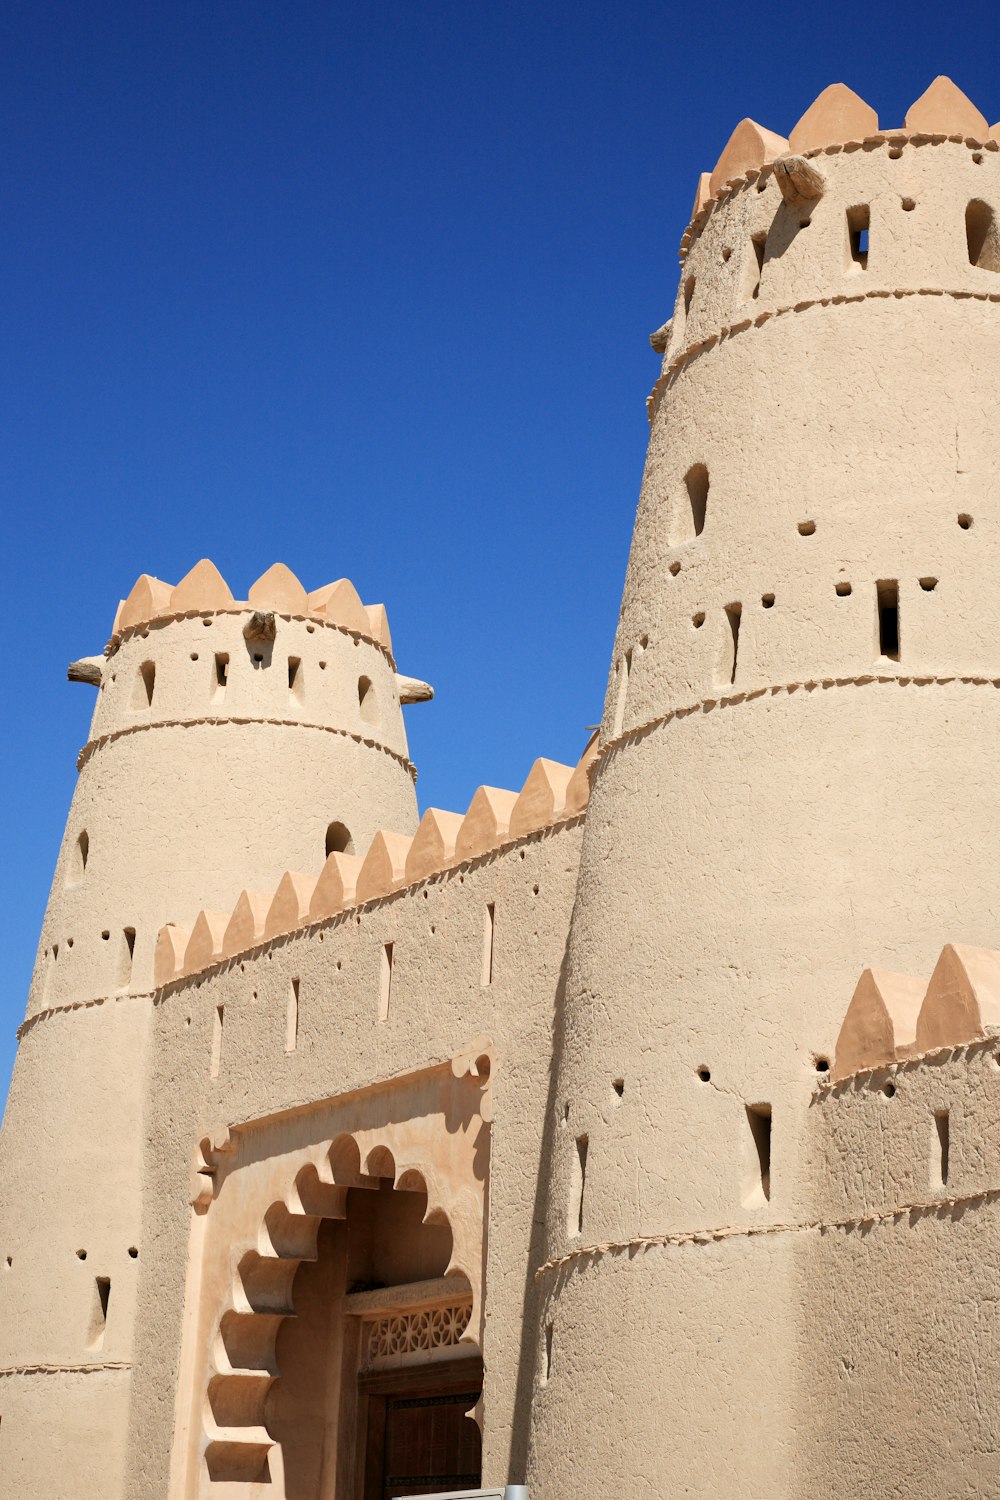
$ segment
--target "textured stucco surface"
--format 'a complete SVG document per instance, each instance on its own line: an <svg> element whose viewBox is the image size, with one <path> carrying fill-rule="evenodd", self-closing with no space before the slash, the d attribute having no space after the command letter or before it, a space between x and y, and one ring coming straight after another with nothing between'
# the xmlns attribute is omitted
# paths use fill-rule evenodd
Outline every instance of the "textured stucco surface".
<svg viewBox="0 0 1000 1500"><path fill-rule="evenodd" d="M947 142L821 155L825 194L793 219L768 174L735 190L710 212L688 253L659 387L609 686L567 962L566 1011L556 1104L565 1122L556 1137L548 1206L547 1310L556 1354L535 1422L529 1480L550 1500L641 1467L638 1448L653 1456L647 1488L708 1497L840 1493L887 1495L905 1492L846 1458L830 1463L837 1423L804 1466L799 1449L816 1434L813 1369L822 1364L824 1388L843 1378L823 1353L830 1261L848 1244L835 1276L836 1321L868 1343L890 1278L923 1285L922 1234L930 1286L940 1271L933 1228L873 1255L867 1325L850 1286L862 1234L800 1234L795 1227L816 1217L813 1089L864 965L927 974L946 934L994 945L997 883L989 832L1000 818L991 747L998 732L999 621L993 584L1000 529L995 493L998 317L996 275L969 264L964 217L970 197L1000 194L998 155ZM879 636L878 583L898 585L898 660ZM851 260L847 215L858 203L870 206L868 269ZM622 1419L652 1378L654 1415L641 1443ZM769 1117L770 1175L766 1197L748 1108ZM696 464L708 471L702 529L684 479ZM908 1494L951 1492L910 1462ZM867 1411L868 1458L888 1443L881 1414ZM600 1399L611 1349L621 1368L613 1402ZM892 1368L872 1353L873 1405ZM752 235L767 232L758 292ZM919 1390L910 1386L910 1428L919 1425ZM586 1172L581 1214L580 1139L585 1139Z"/></svg>
<svg viewBox="0 0 1000 1500"><path fill-rule="evenodd" d="M199 1140L230 1125L290 1112L308 1114L315 1103L372 1087L448 1061L475 1041L490 1041L496 1061L491 1080L496 1118L490 1150L488 1239L489 1267L483 1352L489 1369L484 1422L484 1474L523 1470L530 1398L535 1372L533 1267L541 1257L539 1182L551 1087L552 1032L578 864L581 820L577 819L322 924L211 971L200 983L168 987L156 1008L156 1042L149 1094L156 1101L144 1163L147 1191L146 1244L162 1274L144 1286L136 1338L136 1371L129 1446L130 1495L167 1494L191 1213L192 1169ZM292 977L299 979L299 1035L295 1052L285 1053L285 1004ZM394 945L393 983L388 1018L379 1023L380 959L387 941ZM488 902L495 909L493 982L482 984L483 915ZM209 1078L213 1019L218 1005L226 1007L223 1051L218 1079ZM358 1102L357 1119L364 1122L368 1105ZM340 1117L352 1117L349 1099Z"/></svg>
<svg viewBox="0 0 1000 1500"><path fill-rule="evenodd" d="M1 1364L7 1371L2 1412L4 1435L19 1493L61 1499L98 1493L86 1466L101 1463L101 1499L123 1492L133 1334L148 1201L143 1148L156 1116L150 1081L153 959L157 930L167 920L191 924L200 908L230 910L243 887L272 891L286 868L319 874L328 824L341 821L363 849L379 827L416 828L416 800L393 671L385 652L334 627L278 617L274 641L263 647L244 638L248 612L182 618L128 634L107 662L49 899L0 1145ZM86 1405L90 1385L101 1387L99 1431L116 1433L107 1458L79 1457L71 1436L76 1415L53 1445L51 1413L41 1429L39 1383L54 1394L67 1379ZM97 1277L111 1281L106 1331L100 1349L91 1347ZM373 722L361 719L358 681L363 675L375 686ZM152 703L138 704L141 665L155 663ZM225 690L220 699L216 654L229 656ZM296 658L298 694L289 689L288 657ZM65 1376L60 1367L87 1364L97 1369ZM135 933L130 957L124 930Z"/></svg>
<svg viewBox="0 0 1000 1500"><path fill-rule="evenodd" d="M278 616L274 644L244 636L250 611L194 612L125 631L108 658L47 914L2 1141L0 1390L5 1492L15 1496L192 1500L356 1495L346 1386L359 1375L347 1194L372 1194L356 1222L389 1225L378 1279L442 1280L447 1254L473 1311L463 1343L485 1361L483 1482L527 1481L535 1500L598 1492L731 1500L999 1496L994 1320L999 1076L993 1036L826 1085L841 1020L865 966L928 975L945 940L997 949L1000 721L999 275L970 261L965 214L971 201L1000 206L1000 150L927 136L813 153L821 197L789 206L769 169L730 188L693 224L651 411L650 441L586 816L559 817L571 771L537 762L523 816L549 826L152 991L157 928L232 909L241 889L272 892L285 869L318 875L330 822L343 823L363 855L378 829L413 833L417 807L392 658L368 639L313 619ZM212 1473L274 1443L271 1487ZM276 1325L238 1369L224 1331ZM257 1274L287 1279L284 1301L252 1303ZM112 1282L107 1328L95 1330L95 1277ZM338 1179L337 1152L347 1139L365 1167Z"/></svg>

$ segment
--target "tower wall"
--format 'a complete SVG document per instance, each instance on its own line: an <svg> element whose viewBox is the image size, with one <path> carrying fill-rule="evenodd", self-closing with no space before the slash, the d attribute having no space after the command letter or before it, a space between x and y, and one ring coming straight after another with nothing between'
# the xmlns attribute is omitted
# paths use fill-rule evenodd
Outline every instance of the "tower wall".
<svg viewBox="0 0 1000 1500"><path fill-rule="evenodd" d="M795 1359L813 1388L812 1420L794 1438L803 1493L859 1493L880 1500L901 1492L974 1498L996 1492L997 1401L1000 1362L990 1314L998 1249L998 1058L994 1036L858 1075L814 1096L808 1130L809 1171L815 1187L815 1219L826 1226L800 1235L795 1294L803 1313Z"/></svg>
<svg viewBox="0 0 1000 1500"><path fill-rule="evenodd" d="M22 1481L38 1496L122 1493L136 1281L143 1253L143 1151L155 935L166 920L191 924L200 909L230 911L242 888L272 890L286 868L317 875L325 860L327 828L340 823L361 851L382 826L412 833L416 823L414 786L391 657L377 642L320 620L276 615L273 640L245 635L253 606L162 618L124 630L112 640L44 923L3 1133L0 1253L5 1257L0 1362L6 1372L3 1419L16 1441ZM111 1283L104 1319L99 1281Z"/></svg>
<svg viewBox="0 0 1000 1500"><path fill-rule="evenodd" d="M925 138L815 156L826 180L821 199L791 211L768 170L724 193L691 241L653 413L651 438L609 687L571 934L545 1269L552 1374L536 1393L531 1482L548 1499L619 1484L623 1473L689 1496L798 1495L799 1473L788 1436L810 1407L809 1367L795 1357L803 1316L795 1225L810 1205L803 1141L812 1086L831 1054L845 994L874 951L889 968L920 969L944 920L974 944L992 942L999 883L991 848L1000 813L992 749L1000 716L1000 623L994 579L1000 556L1000 510L996 496L1000 276L970 261L965 212L974 199L1000 208L1000 159L994 149ZM867 265L856 229L861 208L868 224Z"/></svg>

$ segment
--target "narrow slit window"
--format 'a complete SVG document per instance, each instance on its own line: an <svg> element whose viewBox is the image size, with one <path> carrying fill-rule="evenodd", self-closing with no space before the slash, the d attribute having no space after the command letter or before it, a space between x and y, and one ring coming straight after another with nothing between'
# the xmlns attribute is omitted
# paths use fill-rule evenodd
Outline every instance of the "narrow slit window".
<svg viewBox="0 0 1000 1500"><path fill-rule="evenodd" d="M900 634L898 584L896 580L883 580L876 583L878 623L879 652L882 657L896 661L900 660Z"/></svg>
<svg viewBox="0 0 1000 1500"><path fill-rule="evenodd" d="M766 250L766 233L759 233L752 236L751 245L753 254L750 266L751 280L750 293L751 299L757 299L759 295Z"/></svg>
<svg viewBox="0 0 1000 1500"><path fill-rule="evenodd" d="M553 1348L554 1324L552 1320L547 1320L545 1326L544 1382L547 1383L551 1377Z"/></svg>
<svg viewBox="0 0 1000 1500"><path fill-rule="evenodd" d="M224 698L228 684L229 664L229 653L216 653L214 659L215 676L213 688L213 702L221 702Z"/></svg>
<svg viewBox="0 0 1000 1500"><path fill-rule="evenodd" d="M58 960L59 950L59 944L54 942L48 955L43 987L43 999L49 999L55 980L55 973Z"/></svg>
<svg viewBox="0 0 1000 1500"><path fill-rule="evenodd" d="M384 1022L388 1019L390 1005L393 971L394 945L390 943L384 945L381 960L380 994L379 1005L379 1020Z"/></svg>
<svg viewBox="0 0 1000 1500"><path fill-rule="evenodd" d="M300 658L288 657L288 685L291 696L301 703L303 696L303 675Z"/></svg>
<svg viewBox="0 0 1000 1500"><path fill-rule="evenodd" d="M136 677L133 698L133 706L137 709L147 708L152 704L154 695L156 670L154 662L146 661L140 665Z"/></svg>
<svg viewBox="0 0 1000 1500"><path fill-rule="evenodd" d="M966 232L970 265L993 272L1000 272L1000 237L993 208L979 199L970 201L966 211Z"/></svg>
<svg viewBox="0 0 1000 1500"><path fill-rule="evenodd" d="M88 1345L91 1350L100 1349L103 1345L106 1331L111 1287L110 1279L106 1277L97 1277L95 1281L94 1298L92 1307L90 1333Z"/></svg>
<svg viewBox="0 0 1000 1500"><path fill-rule="evenodd" d="M722 645L719 664L718 679L720 684L735 684L737 670L741 619L741 604L737 602L725 606Z"/></svg>
<svg viewBox="0 0 1000 1500"><path fill-rule="evenodd" d="M495 903L490 902L485 906L484 921L482 965L481 982L484 987L492 984L495 922Z"/></svg>
<svg viewBox="0 0 1000 1500"><path fill-rule="evenodd" d="M934 1133L932 1142L933 1154L931 1185L937 1187L943 1187L948 1184L949 1176L950 1131L950 1115L948 1110L941 1110L934 1113Z"/></svg>
<svg viewBox="0 0 1000 1500"><path fill-rule="evenodd" d="M299 1024L299 1006L300 982L297 977L291 980L287 1003L285 1052L290 1053L296 1050Z"/></svg>
<svg viewBox="0 0 1000 1500"><path fill-rule="evenodd" d="M131 982L136 934L135 929L128 927L122 930L121 939L118 950L116 965L116 984L119 989L126 988Z"/></svg>
<svg viewBox="0 0 1000 1500"><path fill-rule="evenodd" d="M689 276L684 283L684 309L686 317L690 313L697 279L693 276Z"/></svg>
<svg viewBox="0 0 1000 1500"><path fill-rule="evenodd" d="M373 682L365 676L361 676L358 683L358 697L361 716L364 721L371 724L378 723L378 704Z"/></svg>
<svg viewBox="0 0 1000 1500"><path fill-rule="evenodd" d="M568 1221L568 1231L570 1235L582 1235L584 1218L584 1198L589 1147L589 1137L584 1134L576 1137L571 1169L572 1177Z"/></svg>
<svg viewBox="0 0 1000 1500"><path fill-rule="evenodd" d="M758 1206L770 1200L771 1194L771 1161L772 1117L770 1104L762 1103L746 1106L748 1137L745 1153L747 1164L744 1180L743 1204L747 1207Z"/></svg>
<svg viewBox="0 0 1000 1500"><path fill-rule="evenodd" d="M224 1023L224 1005L216 1006L213 1022L213 1027L210 1070L210 1078L219 1078L221 1064Z"/></svg>
<svg viewBox="0 0 1000 1500"><path fill-rule="evenodd" d="M621 734L624 722L633 654L631 649L626 651L619 664L617 689L616 694L613 734L616 738Z"/></svg>
<svg viewBox="0 0 1000 1500"><path fill-rule="evenodd" d="M85 873L89 856L89 836L86 830L81 830L70 854L69 865L66 883L69 888L81 882Z"/></svg>
<svg viewBox="0 0 1000 1500"><path fill-rule="evenodd" d="M860 269L866 270L868 265L870 218L869 205L858 205L847 210L847 224L851 262Z"/></svg>
<svg viewBox="0 0 1000 1500"><path fill-rule="evenodd" d="M680 546L688 544L701 534L705 526L709 488L709 471L704 463L695 463L685 474L674 499L669 540L670 546Z"/></svg>

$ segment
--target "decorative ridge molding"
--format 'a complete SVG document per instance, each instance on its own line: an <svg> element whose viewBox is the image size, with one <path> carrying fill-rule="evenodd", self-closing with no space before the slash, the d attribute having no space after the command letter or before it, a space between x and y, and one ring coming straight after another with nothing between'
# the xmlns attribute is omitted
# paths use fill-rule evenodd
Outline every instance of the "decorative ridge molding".
<svg viewBox="0 0 1000 1500"><path fill-rule="evenodd" d="M125 726L87 742L78 754L77 767L79 772L96 751L117 740L137 733L156 729L212 727L232 725L243 726L267 725L317 731L342 736L362 745L375 749L395 760L407 770L413 781L417 781L417 768L407 757L375 739L335 726L312 723L296 719L237 715L232 717L210 716L193 719L167 719Z"/></svg>
<svg viewBox="0 0 1000 1500"><path fill-rule="evenodd" d="M422 886L441 882L444 877L483 866L523 845L583 824L587 819L585 810L469 858L457 865L365 902L276 936L234 955L229 955L199 971L173 979L160 987L143 991L116 992L48 1007L27 1017L16 1030L18 1041L39 1023L67 1013L130 1000L151 1000L158 1005L168 996L193 984L197 985L212 974L283 945L289 940L309 936L382 906L394 899Z"/></svg>
<svg viewBox="0 0 1000 1500"><path fill-rule="evenodd" d="M414 1353L434 1358L436 1349L457 1347L479 1356L483 1343L485 1177L475 1163L485 1144L479 1131L464 1131L442 1167L441 1146L468 1116L465 1099L445 1103L435 1111L398 1112L388 1107L384 1118L355 1122L355 1129L335 1129L343 1120L330 1121L332 1131L311 1142L286 1145L277 1155L283 1166L284 1192L273 1179L237 1192L239 1212L215 1242L221 1270L205 1312L211 1339L196 1346L191 1392L200 1414L205 1451L220 1463L212 1479L240 1478L224 1471L234 1445L260 1450L278 1446L264 1425L266 1402L274 1382L284 1377L277 1343L285 1319L296 1314L295 1276L303 1260L315 1259L318 1232L323 1221L348 1221L351 1192L390 1181L394 1191L417 1191L424 1195L421 1223L446 1223L452 1234L444 1280L455 1278L454 1293L442 1302L440 1281L422 1284L432 1293L426 1308L357 1308L364 1321L361 1366ZM199 1143L195 1211L207 1212L218 1191L218 1148L206 1140ZM254 1337L230 1342L232 1313ZM231 1139L222 1142L222 1155L230 1155Z"/></svg>
<svg viewBox="0 0 1000 1500"><path fill-rule="evenodd" d="M875 133L857 140L814 147L801 152L787 153L811 159L821 156L898 147L909 145L916 147L949 143L964 145L970 150L1000 152L1000 143L993 140L982 141L959 133L947 134L922 131L912 132L901 129ZM684 265L690 247L715 209L758 181L773 175L776 162L785 159L784 155L758 169L753 169L727 182L718 194L710 198L690 220L681 238L679 252L680 265Z"/></svg>
<svg viewBox="0 0 1000 1500"><path fill-rule="evenodd" d="M653 1248L711 1244L732 1238L811 1233L872 1227L914 1215L922 1217L951 1212L955 1207L981 1207L1000 1201L1000 1188L988 1188L974 1193L921 1200L867 1213L828 1220L822 1219L760 1225L726 1226L642 1236L627 1240L602 1242L580 1247L545 1262L533 1273L537 1283L553 1271L562 1269L584 1259Z"/></svg>
<svg viewBox="0 0 1000 1500"><path fill-rule="evenodd" d="M62 1364L29 1364L0 1368L0 1377L22 1376L39 1374L86 1373L99 1373L105 1371L127 1371L132 1369L132 1362L109 1361L100 1363Z"/></svg>
<svg viewBox="0 0 1000 1500"><path fill-rule="evenodd" d="M911 1071L929 1062L940 1060L959 1061L979 1053L993 1053L1000 1062L1000 1052L995 1051L1000 1030L989 1028L985 1036L978 1037L961 1044L949 1044L898 1057L857 1069L851 1073L818 1085L813 1090L812 1100L816 1103L824 1103L847 1092L854 1092L861 1081L887 1078Z"/></svg>
<svg viewBox="0 0 1000 1500"><path fill-rule="evenodd" d="M216 616L250 614L257 612L261 607L245 601L235 601L232 606L209 609L194 609L164 612L114 632L104 648L104 655L109 658L117 652L121 644L133 637L147 635L150 629L185 619L210 618ZM302 622L336 631L371 645L383 654L395 672L396 662L392 652L372 635L335 622L317 613L290 613L269 607L267 612L283 620Z"/></svg>
<svg viewBox="0 0 1000 1500"><path fill-rule="evenodd" d="M362 902L345 906L341 911L300 925L233 954L228 954L198 970L175 977L150 992L155 1004L160 1004L166 997L232 966L281 947L289 941L311 936L351 920L358 921L365 914L378 909L422 887L440 883L457 874L480 867L512 852L520 846L552 836L586 822L585 810L523 834L465 860Z"/></svg>
<svg viewBox="0 0 1000 1500"><path fill-rule="evenodd" d="M157 991L127 991L110 993L45 1008L27 1017L17 1028L16 1035L19 1040L41 1021L50 1019L54 1016L74 1011L94 1008L109 1003L115 1003L133 1000L152 999Z"/></svg>
<svg viewBox="0 0 1000 1500"><path fill-rule="evenodd" d="M962 942L950 942L943 946L929 978L868 966L862 969L836 1039L832 1073L814 1094L814 1099L826 1099L827 1091L842 1090L845 1083L858 1087L860 1080L881 1077L883 1091L891 1095L896 1087L888 1081L898 1069L914 1063L971 1056L971 1049L989 1050L1000 1066L1000 1053L993 1049L1000 1034L1000 951Z"/></svg>
<svg viewBox="0 0 1000 1500"><path fill-rule="evenodd" d="M805 299L769 310L724 326L717 332L687 347L673 359L655 383L646 401L648 419L651 426L664 392L672 384L674 377L702 354L750 328L759 328L772 319L792 313L800 313L816 307L830 307L876 299L886 300L913 297L947 297L953 299L1000 303L1000 291L991 293L968 289L923 288L878 288L852 293L839 293L817 298Z"/></svg>
<svg viewBox="0 0 1000 1500"><path fill-rule="evenodd" d="M955 674L939 675L917 674L884 674L875 672L846 677L818 677L782 684L768 685L732 694L719 694L701 699L690 705L681 706L626 730L616 737L603 743L598 750L599 761L633 741L641 739L672 720L711 710L737 706L748 701L785 694L791 695L800 690L810 693L816 690L876 684L894 684L898 686L942 686L957 682L967 685L1000 687L1000 677Z"/></svg>
<svg viewBox="0 0 1000 1500"><path fill-rule="evenodd" d="M472 1299L473 1289L468 1277L459 1271L451 1274L416 1282L392 1285L373 1290L344 1294L344 1315L376 1319L425 1308Z"/></svg>

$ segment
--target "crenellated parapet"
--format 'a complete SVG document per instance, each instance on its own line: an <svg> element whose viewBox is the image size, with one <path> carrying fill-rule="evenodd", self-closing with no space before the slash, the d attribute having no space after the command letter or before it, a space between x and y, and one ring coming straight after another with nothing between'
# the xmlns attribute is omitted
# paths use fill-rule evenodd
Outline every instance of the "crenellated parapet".
<svg viewBox="0 0 1000 1500"><path fill-rule="evenodd" d="M393 757L413 777L399 705L431 699L434 691L424 682L396 673L385 606L364 606L353 584L345 578L309 593L285 564L274 564L252 585L245 600L237 600L213 564L205 558L174 586L143 574L119 608L105 657L72 664L71 678L96 682L99 689L90 736L78 759L80 767L108 745L151 728L246 724L296 725L331 732Z"/></svg>
<svg viewBox="0 0 1000 1500"><path fill-rule="evenodd" d="M907 114L904 128L880 131L874 110L841 84L827 89L785 137L744 120L701 187L698 212L688 235L673 317L652 339L664 362L650 401L650 444L602 730L604 741L726 696L788 691L808 684L889 681L929 684L1000 677L1000 649L990 582L1000 559L1000 537L992 516L992 413L997 399L995 345L1000 333L1000 133L950 81L939 78Z"/></svg>
<svg viewBox="0 0 1000 1500"><path fill-rule="evenodd" d="M648 403L651 421L666 388L690 362L722 342L763 327L769 318L842 301L897 294L991 294L990 272L998 270L997 191L1000 133L949 79L939 78L909 110L903 128L880 129L875 111L842 83L826 88L786 138L746 118L736 127L713 172L701 174L692 220L681 243L682 274L672 318L650 338L654 348L664 356L662 372Z"/></svg>
<svg viewBox="0 0 1000 1500"><path fill-rule="evenodd" d="M283 563L270 566L239 601L213 563L204 558L175 585L143 574L119 607L105 654L73 665L70 676L98 687L89 737L78 758L79 780L43 933L29 1004L32 1015L130 992L150 991L157 932L169 915L190 931L200 911L226 910L226 926L239 891L272 887L286 867L318 870L328 852L366 848L380 826L409 830L416 824L415 769L409 755L401 704L433 697L429 685L397 675L384 605L365 606L347 578L309 592ZM210 955L216 947L208 917L199 926L198 943Z"/></svg>
<svg viewBox="0 0 1000 1500"><path fill-rule="evenodd" d="M143 573L116 612L108 654L112 653L126 633L157 621L195 614L250 610L318 620L375 642L391 657L392 647L385 607L381 604L365 606L350 580L342 579L308 592L287 565L275 563L250 587L246 601L237 600L219 570L209 559L202 559L175 586Z"/></svg>
<svg viewBox="0 0 1000 1500"><path fill-rule="evenodd" d="M1000 1030L1000 952L966 945L946 944L929 979L866 968L859 980L838 1035L831 1081L834 1085L852 1076L980 1041Z"/></svg>
<svg viewBox="0 0 1000 1500"><path fill-rule="evenodd" d="M519 793L491 787L478 787L465 814L428 808L413 836L387 830L377 831L364 856L331 850L319 876L286 870L273 893L243 890L232 912L200 911L190 931L170 922L160 929L155 950L154 981L158 988L186 978L297 930L387 897L488 854L515 846L518 842L583 814L589 798L591 773L597 761L597 740L594 734L575 768L542 758L535 761Z"/></svg>
<svg viewBox="0 0 1000 1500"><path fill-rule="evenodd" d="M682 242L682 257L713 206L724 196L758 180L764 174L790 158L889 143L899 145L951 139L977 148L1000 144L1000 124L989 126L986 117L948 77L940 74L908 110L902 128L880 128L876 110L842 82L826 87L785 137L747 117L738 123L712 171L699 176L691 223ZM785 197L795 197L795 182L785 187Z"/></svg>

